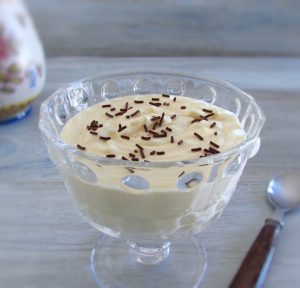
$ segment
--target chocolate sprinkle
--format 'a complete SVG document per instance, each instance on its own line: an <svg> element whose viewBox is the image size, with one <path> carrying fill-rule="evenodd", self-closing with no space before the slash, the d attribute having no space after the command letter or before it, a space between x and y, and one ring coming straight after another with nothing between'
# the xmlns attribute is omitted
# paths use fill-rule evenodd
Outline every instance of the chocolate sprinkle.
<svg viewBox="0 0 300 288"><path fill-rule="evenodd" d="M181 145L183 144L183 140L181 140L176 144Z"/></svg>
<svg viewBox="0 0 300 288"><path fill-rule="evenodd" d="M211 147L210 146L209 151L213 154L217 154L221 152L219 151L218 150Z"/></svg>
<svg viewBox="0 0 300 288"><path fill-rule="evenodd" d="M153 138L160 138L167 137L167 134L162 133L162 134L153 135Z"/></svg>
<svg viewBox="0 0 300 288"><path fill-rule="evenodd" d="M144 151L144 149L141 145L137 144L136 144L136 147L138 147L141 155L144 160L145 156L143 149Z"/></svg>
<svg viewBox="0 0 300 288"><path fill-rule="evenodd" d="M172 120L176 118L176 114L174 114L170 117Z"/></svg>
<svg viewBox="0 0 300 288"><path fill-rule="evenodd" d="M211 147L208 149L204 149L204 152L208 153L205 155L207 156L207 154L216 154L220 153L221 152Z"/></svg>
<svg viewBox="0 0 300 288"><path fill-rule="evenodd" d="M170 95L166 94L162 94L162 97L170 98Z"/></svg>
<svg viewBox="0 0 300 288"><path fill-rule="evenodd" d="M216 122L213 122L210 126L210 128L214 128L216 126Z"/></svg>
<svg viewBox="0 0 300 288"><path fill-rule="evenodd" d="M214 135L218 135L218 133L216 132L214 132Z"/></svg>
<svg viewBox="0 0 300 288"><path fill-rule="evenodd" d="M169 127L166 127L166 130L170 132L173 130Z"/></svg>
<svg viewBox="0 0 300 288"><path fill-rule="evenodd" d="M185 110L186 108L186 106L181 106L181 108L180 106L181 110Z"/></svg>
<svg viewBox="0 0 300 288"><path fill-rule="evenodd" d="M106 111L105 115L111 118L115 117L111 114L107 112Z"/></svg>
<svg viewBox="0 0 300 288"><path fill-rule="evenodd" d="M113 108L110 109L110 111L115 111L117 109L113 107Z"/></svg>
<svg viewBox="0 0 300 288"><path fill-rule="evenodd" d="M196 148L192 148L191 151L192 152L197 152L202 150L202 148L200 147Z"/></svg>
<svg viewBox="0 0 300 288"><path fill-rule="evenodd" d="M133 157L135 158L130 159L133 161L139 161L139 158Z"/></svg>
<svg viewBox="0 0 300 288"><path fill-rule="evenodd" d="M98 135L98 133L93 131L90 131L90 134L94 135Z"/></svg>
<svg viewBox="0 0 300 288"><path fill-rule="evenodd" d="M123 108L119 110L122 111L125 113L132 109L133 109L133 107L129 107L128 109Z"/></svg>
<svg viewBox="0 0 300 288"><path fill-rule="evenodd" d="M86 127L88 131L91 129L89 125L86 126Z"/></svg>
<svg viewBox="0 0 300 288"><path fill-rule="evenodd" d="M141 146L142 145L137 144L136 143L136 147L137 147L141 150L145 149Z"/></svg>
<svg viewBox="0 0 300 288"><path fill-rule="evenodd" d="M120 123L119 126L118 132L120 132L126 129L128 127L126 125L122 127L122 126Z"/></svg>
<svg viewBox="0 0 300 288"><path fill-rule="evenodd" d="M182 171L178 176L178 178L185 174L185 171Z"/></svg>
<svg viewBox="0 0 300 288"><path fill-rule="evenodd" d="M145 132L148 132L147 126L145 124L143 125Z"/></svg>
<svg viewBox="0 0 300 288"><path fill-rule="evenodd" d="M198 122L200 122L204 119L193 119L191 122L191 124Z"/></svg>
<svg viewBox="0 0 300 288"><path fill-rule="evenodd" d="M100 136L99 139L106 141L111 139L111 137Z"/></svg>
<svg viewBox="0 0 300 288"><path fill-rule="evenodd" d="M141 139L144 140L150 140L151 138L152 137L142 136L141 135Z"/></svg>
<svg viewBox="0 0 300 288"><path fill-rule="evenodd" d="M171 136L171 143L174 143L174 138L175 137Z"/></svg>
<svg viewBox="0 0 300 288"><path fill-rule="evenodd" d="M86 147L82 146L78 144L77 143L77 148L81 150L86 150Z"/></svg>
<svg viewBox="0 0 300 288"><path fill-rule="evenodd" d="M141 104L145 102L142 100L134 100L135 105L136 104Z"/></svg>
<svg viewBox="0 0 300 288"><path fill-rule="evenodd" d="M149 102L150 105L158 107L161 106L161 103Z"/></svg>
<svg viewBox="0 0 300 288"><path fill-rule="evenodd" d="M111 107L111 104L106 104L102 105L102 108L106 108Z"/></svg>
<svg viewBox="0 0 300 288"><path fill-rule="evenodd" d="M90 123L90 126L89 126L91 130L97 130L100 125L101 125L103 124L98 125L98 121L94 120Z"/></svg>
<svg viewBox="0 0 300 288"><path fill-rule="evenodd" d="M128 115L127 114L126 119L129 119L131 117Z"/></svg>
<svg viewBox="0 0 300 288"><path fill-rule="evenodd" d="M106 157L109 158L115 158L116 157L115 154L107 154Z"/></svg>
<svg viewBox="0 0 300 288"><path fill-rule="evenodd" d="M149 130L149 133L155 136L158 136L160 134L152 130Z"/></svg>
<svg viewBox="0 0 300 288"><path fill-rule="evenodd" d="M156 124L155 122L152 128L154 131L158 125L157 121Z"/></svg>
<svg viewBox="0 0 300 288"><path fill-rule="evenodd" d="M156 154L159 155L164 155L166 153L163 151L157 151Z"/></svg>
<svg viewBox="0 0 300 288"><path fill-rule="evenodd" d="M201 110L207 113L212 113L214 111L206 109L203 109Z"/></svg>
<svg viewBox="0 0 300 288"><path fill-rule="evenodd" d="M150 100L155 101L159 101L159 98L153 98Z"/></svg>
<svg viewBox="0 0 300 288"><path fill-rule="evenodd" d="M164 119L165 113L163 112L160 118L159 125L160 127L162 124Z"/></svg>
<svg viewBox="0 0 300 288"><path fill-rule="evenodd" d="M155 121L160 119L160 116L153 116L151 119L151 121Z"/></svg>
<svg viewBox="0 0 300 288"><path fill-rule="evenodd" d="M206 119L214 115L214 113L212 113L205 115L204 118Z"/></svg>
<svg viewBox="0 0 300 288"><path fill-rule="evenodd" d="M215 147L217 148L221 147L220 146L212 141L210 141L210 144Z"/></svg>
<svg viewBox="0 0 300 288"><path fill-rule="evenodd" d="M202 142L204 138L196 132L193 134L199 139L200 139Z"/></svg>
<svg viewBox="0 0 300 288"><path fill-rule="evenodd" d="M136 110L133 114L129 115L132 117L136 116L140 111L141 110Z"/></svg>
<svg viewBox="0 0 300 288"><path fill-rule="evenodd" d="M129 156L133 158L135 157L135 154L131 153L129 153Z"/></svg>
<svg viewBox="0 0 300 288"><path fill-rule="evenodd" d="M176 102L176 97L174 97L173 102Z"/></svg>
<svg viewBox="0 0 300 288"><path fill-rule="evenodd" d="M124 156L122 156L122 160L130 160ZM127 169L128 169L128 168L127 167Z"/></svg>
<svg viewBox="0 0 300 288"><path fill-rule="evenodd" d="M209 120L204 117L205 116L199 115L199 118L197 118L193 120L192 120L191 124L202 121L203 120L207 121Z"/></svg>
<svg viewBox="0 0 300 288"><path fill-rule="evenodd" d="M121 135L121 138L128 140L130 139L130 137L125 135Z"/></svg>
<svg viewBox="0 0 300 288"><path fill-rule="evenodd" d="M116 116L120 116L124 114L126 112L119 111L121 112L118 112L114 115Z"/></svg>
<svg viewBox="0 0 300 288"><path fill-rule="evenodd" d="M157 152L154 150L150 152L150 155L153 155Z"/></svg>

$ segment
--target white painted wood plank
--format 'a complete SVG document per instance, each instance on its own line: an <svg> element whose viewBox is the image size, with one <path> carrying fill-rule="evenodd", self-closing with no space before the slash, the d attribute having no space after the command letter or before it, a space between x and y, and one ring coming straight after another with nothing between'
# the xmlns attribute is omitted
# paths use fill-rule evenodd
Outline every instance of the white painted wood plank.
<svg viewBox="0 0 300 288"><path fill-rule="evenodd" d="M68 58L55 58L51 60L51 68L58 69L58 73L62 72L57 68L61 67L61 61L67 63L69 70L66 76L63 71L65 81L77 80L78 78L96 74L125 73L129 71L161 71L177 73L184 73L196 76L200 76L224 80L236 85L244 89L271 91L286 90L291 91L300 90L300 58L263 58L213 57L170 57L166 58L154 57L133 57L129 59L124 57L118 58L80 57L70 57Z"/></svg>
<svg viewBox="0 0 300 288"><path fill-rule="evenodd" d="M300 2L292 0L269 0L265 1L213 0L208 1L190 0L150 0L124 0L120 1L104 0L100 1L90 0L27 0L28 5L34 17L49 56L195 56L285 56L300 55L300 39L299 35L300 19L299 14Z"/></svg>

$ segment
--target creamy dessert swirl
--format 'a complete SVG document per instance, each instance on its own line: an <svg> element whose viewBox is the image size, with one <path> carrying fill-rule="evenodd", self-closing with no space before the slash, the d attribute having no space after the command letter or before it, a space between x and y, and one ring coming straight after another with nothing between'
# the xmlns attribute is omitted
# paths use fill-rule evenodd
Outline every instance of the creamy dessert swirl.
<svg viewBox="0 0 300 288"><path fill-rule="evenodd" d="M61 137L63 141L82 150L109 158L116 158L134 161L155 162L192 159L222 152L230 149L246 139L245 133L235 114L221 108L205 102L185 97L177 97L164 94L152 94L139 96L127 96L114 99L91 106L77 114L68 121L61 132Z"/></svg>

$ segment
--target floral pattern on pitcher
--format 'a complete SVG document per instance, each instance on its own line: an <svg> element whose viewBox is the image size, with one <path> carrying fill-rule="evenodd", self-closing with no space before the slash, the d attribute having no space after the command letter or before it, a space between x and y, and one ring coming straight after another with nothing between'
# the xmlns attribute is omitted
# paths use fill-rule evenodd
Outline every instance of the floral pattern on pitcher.
<svg viewBox="0 0 300 288"><path fill-rule="evenodd" d="M2 69L1 65L0 68L0 91L3 92L7 93L11 93L15 92L15 90L14 86L20 84L24 79L20 74L21 71L20 71L19 67L15 64L11 64L10 66L5 69Z"/></svg>

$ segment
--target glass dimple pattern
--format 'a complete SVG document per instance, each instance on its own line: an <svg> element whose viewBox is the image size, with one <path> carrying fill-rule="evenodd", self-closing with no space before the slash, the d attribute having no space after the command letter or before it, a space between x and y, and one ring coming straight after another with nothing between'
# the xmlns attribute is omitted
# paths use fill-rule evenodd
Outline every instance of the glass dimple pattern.
<svg viewBox="0 0 300 288"><path fill-rule="evenodd" d="M79 178L88 183L96 183L97 181L97 177L95 173L87 166L80 162L76 162L78 161L74 162L73 167L74 171Z"/></svg>
<svg viewBox="0 0 300 288"><path fill-rule="evenodd" d="M134 87L133 89L136 95L137 94L147 94L151 93L152 90L153 92L154 85L151 81L145 78L141 78L143 79L139 79L134 83Z"/></svg>
<svg viewBox="0 0 300 288"><path fill-rule="evenodd" d="M168 94L180 96L180 95L184 95L185 87L184 82L183 82L179 80L174 80L172 81L171 81L166 84L166 88L165 93Z"/></svg>
<svg viewBox="0 0 300 288"><path fill-rule="evenodd" d="M129 188L139 190L145 190L149 189L149 182L144 178L140 176L136 175L128 175L124 177L123 177L122 181L121 181L123 185L127 186Z"/></svg>
<svg viewBox="0 0 300 288"><path fill-rule="evenodd" d="M202 180L203 179L203 175L201 173L197 172L193 172L184 175L179 178L177 182L177 189L183 191L194 187L199 184Z"/></svg>
<svg viewBox="0 0 300 288"><path fill-rule="evenodd" d="M101 94L103 99L108 99L106 100L112 99L118 97L119 93L119 87L117 83L115 81L111 80L106 82L102 85L101 92Z"/></svg>
<svg viewBox="0 0 300 288"><path fill-rule="evenodd" d="M206 102L213 104L216 100L217 94L216 90L212 85L208 84L201 85L198 92L200 96L200 99Z"/></svg>
<svg viewBox="0 0 300 288"><path fill-rule="evenodd" d="M83 88L79 87L69 87L67 90L67 94L69 102L72 108L79 112L88 107L89 103L89 96L85 90Z"/></svg>
<svg viewBox="0 0 300 288"><path fill-rule="evenodd" d="M102 85L101 81L93 81L92 83L91 81L93 93L95 95L93 95L94 97L93 102L96 103L101 102L107 100L102 94Z"/></svg>

